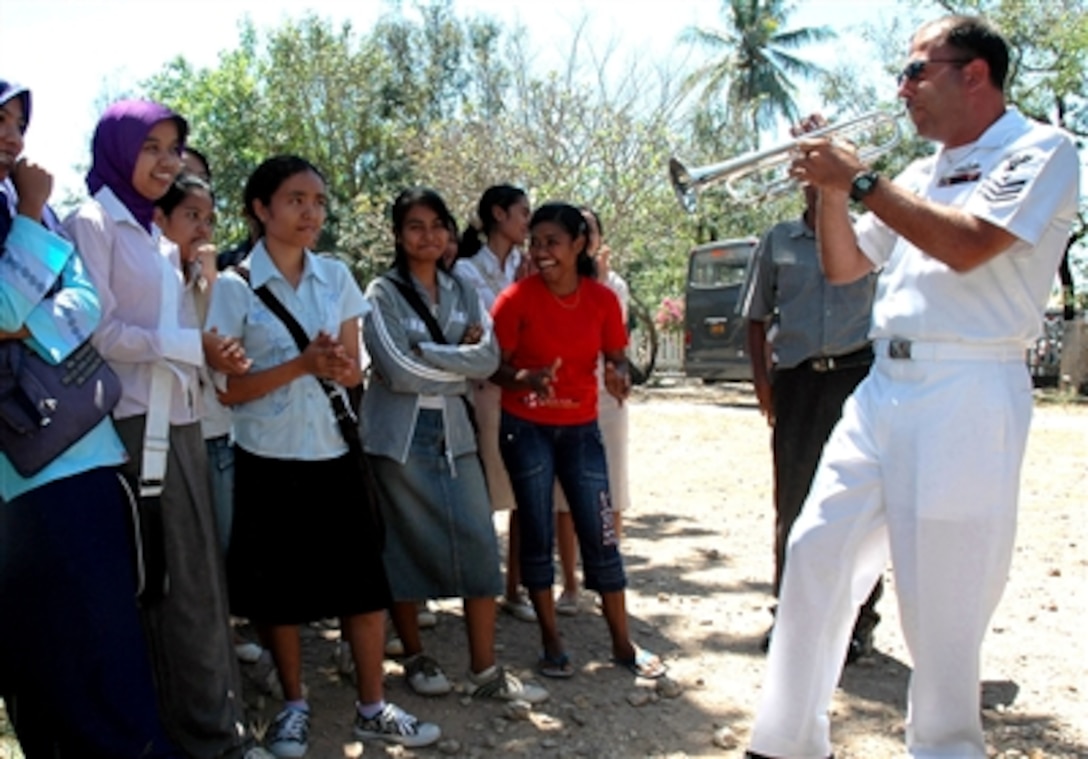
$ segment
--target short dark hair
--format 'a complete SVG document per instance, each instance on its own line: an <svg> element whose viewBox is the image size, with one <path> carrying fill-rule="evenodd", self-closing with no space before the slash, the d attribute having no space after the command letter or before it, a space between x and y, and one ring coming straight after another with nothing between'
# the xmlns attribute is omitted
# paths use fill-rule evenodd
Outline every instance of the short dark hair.
<svg viewBox="0 0 1088 759"><path fill-rule="evenodd" d="M205 177L210 183L212 176L212 174L209 161L206 155L200 151L186 144L183 150L183 155L192 155L202 164L204 171Z"/></svg>
<svg viewBox="0 0 1088 759"><path fill-rule="evenodd" d="M984 60L988 64L991 83L1000 91L1004 91L1009 68L1010 53L1008 43L998 30L987 20L979 16L959 15L951 15L932 23L941 25L943 30L940 39L950 47Z"/></svg>
<svg viewBox="0 0 1088 759"><path fill-rule="evenodd" d="M262 237L264 233L264 226L255 212L254 203L259 199L264 206L269 205L274 194L287 179L297 174L308 172L312 172L325 182L325 177L314 165L305 159L292 155L280 155L267 159L258 166L249 177L244 188L244 212L258 227Z"/></svg>
<svg viewBox="0 0 1088 759"><path fill-rule="evenodd" d="M407 262L407 254L398 239L409 211L416 206L423 206L433 211L451 234L455 234L456 223L444 200L438 192L430 188L422 187L413 187L400 192L395 199L391 211L392 225L395 241L393 267L406 281L410 281ZM445 265L439 260L439 267L444 269Z"/></svg>
<svg viewBox="0 0 1088 759"><path fill-rule="evenodd" d="M154 203L167 217L191 194L198 191L206 192L212 199L214 204L214 195L209 184L200 176L187 172L182 172L175 179L166 193Z"/></svg>
<svg viewBox="0 0 1088 759"><path fill-rule="evenodd" d="M552 201L544 204L535 210L530 221L530 230L542 222L553 222L565 229L575 241L579 237L583 237L583 245L576 262L577 273L582 276L596 277L596 264L587 252L588 242L588 225L582 211L569 203Z"/></svg>

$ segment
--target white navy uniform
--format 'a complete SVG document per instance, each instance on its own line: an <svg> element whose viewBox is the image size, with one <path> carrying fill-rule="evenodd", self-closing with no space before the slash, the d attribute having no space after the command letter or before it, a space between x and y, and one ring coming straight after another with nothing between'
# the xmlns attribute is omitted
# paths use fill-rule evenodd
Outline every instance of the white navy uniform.
<svg viewBox="0 0 1088 759"><path fill-rule="evenodd" d="M1020 472L1032 410L1031 380L1024 361L1026 345L1039 333L1046 301L1077 210L1080 165L1073 141L1061 130L1032 122L1011 108L974 142L915 162L895 181L921 196L957 208L1006 230L1018 239L1007 250L962 274L912 245L869 213L856 226L859 247L881 272L873 314L874 367L849 400L826 447L809 495L791 534L781 598L760 707L750 742L753 752L792 759L823 759L831 754L828 711L856 611L891 558L904 635L913 662L906 739L910 756L920 759L983 759L986 754L980 719L979 652L984 633L1006 583L1014 541Z"/></svg>

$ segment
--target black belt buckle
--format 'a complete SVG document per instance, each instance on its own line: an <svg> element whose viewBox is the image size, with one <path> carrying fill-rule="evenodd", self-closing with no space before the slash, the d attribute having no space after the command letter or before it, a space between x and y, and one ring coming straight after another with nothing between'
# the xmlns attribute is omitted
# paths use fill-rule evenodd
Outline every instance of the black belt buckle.
<svg viewBox="0 0 1088 759"><path fill-rule="evenodd" d="M834 370L836 367L836 362L835 357L818 357L810 360L810 368L817 373L823 373Z"/></svg>
<svg viewBox="0 0 1088 759"><path fill-rule="evenodd" d="M906 339L896 338L890 340L888 346L888 354L889 358L899 360L907 360L911 359L911 341Z"/></svg>

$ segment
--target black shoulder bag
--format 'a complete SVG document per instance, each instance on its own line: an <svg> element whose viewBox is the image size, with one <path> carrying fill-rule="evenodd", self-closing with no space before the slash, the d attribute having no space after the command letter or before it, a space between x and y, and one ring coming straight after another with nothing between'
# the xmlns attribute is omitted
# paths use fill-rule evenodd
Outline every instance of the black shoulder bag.
<svg viewBox="0 0 1088 759"><path fill-rule="evenodd" d="M376 535L378 548L384 548L384 523L378 504L376 483L359 435L357 415L348 400L347 391L331 381L321 378L316 378L321 385L330 403L340 432L348 446L352 461L357 469L361 488ZM266 284L252 290L271 312L278 317L291 334L301 354L311 341L295 318L266 286ZM242 269L236 269L248 283L248 272Z"/></svg>

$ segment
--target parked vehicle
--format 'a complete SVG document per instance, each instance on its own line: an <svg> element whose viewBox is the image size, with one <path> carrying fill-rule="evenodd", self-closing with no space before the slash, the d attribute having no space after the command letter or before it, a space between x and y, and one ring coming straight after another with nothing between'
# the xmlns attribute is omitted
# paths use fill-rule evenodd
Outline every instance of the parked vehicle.
<svg viewBox="0 0 1088 759"><path fill-rule="evenodd" d="M1055 387L1059 384L1061 365L1061 356L1064 328L1063 313L1062 309L1048 309L1045 314L1042 333L1035 343L1027 352L1027 362L1035 387Z"/></svg>
<svg viewBox="0 0 1088 759"><path fill-rule="evenodd" d="M747 351L745 321L736 311L746 270L758 241L755 237L715 241L697 246L690 251L685 292L685 322L684 371L687 376L701 378L704 382L725 381L751 381L752 375Z"/></svg>

